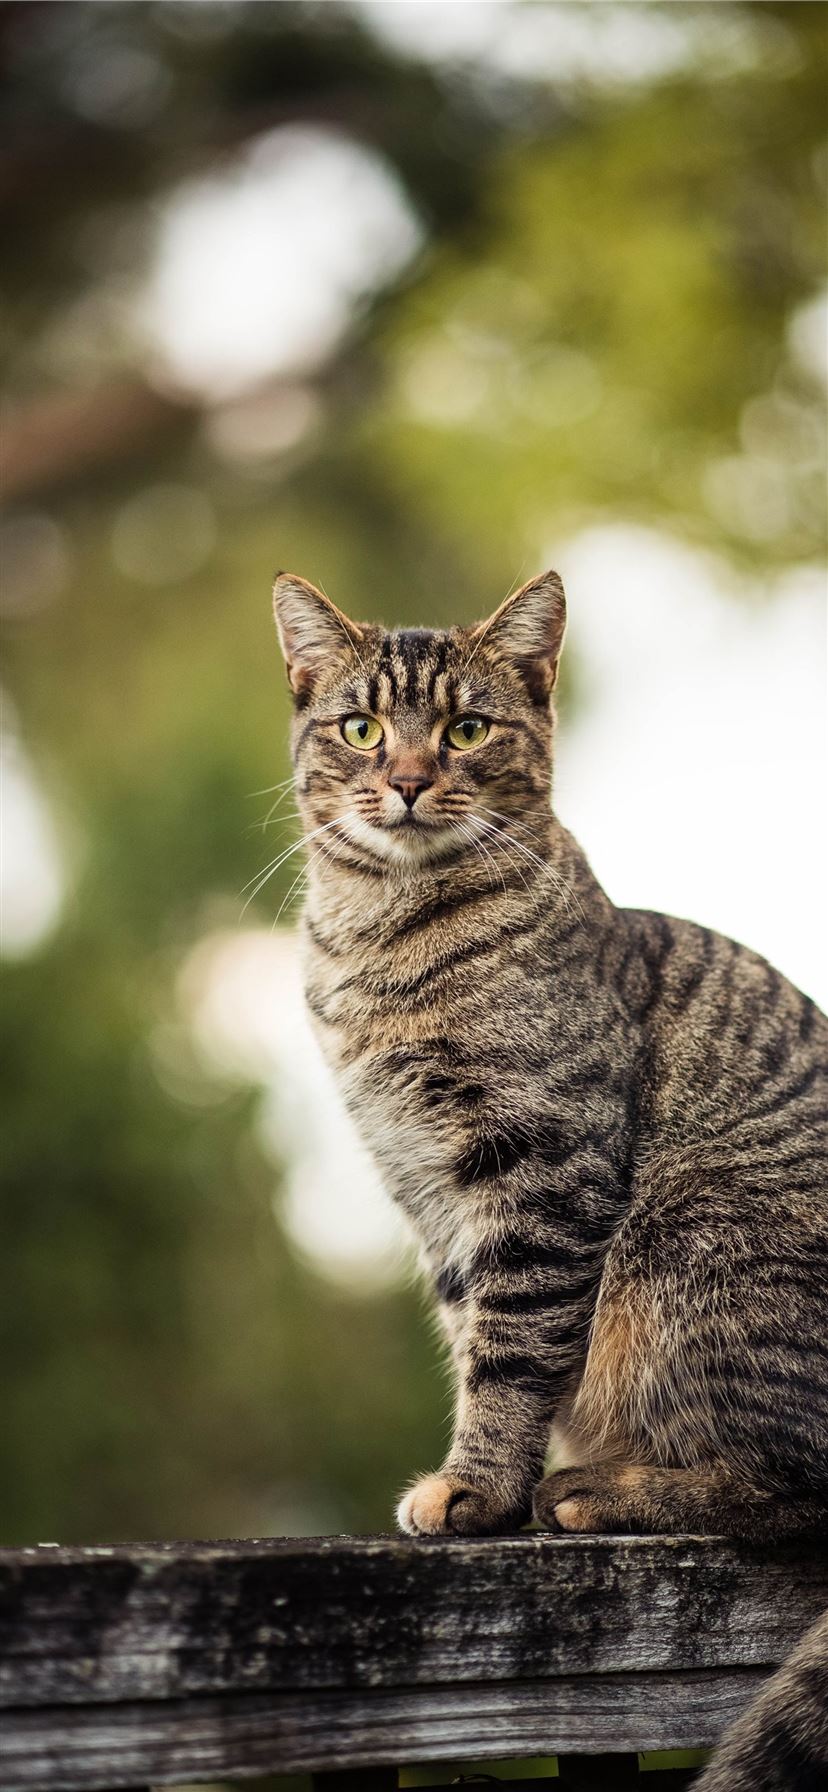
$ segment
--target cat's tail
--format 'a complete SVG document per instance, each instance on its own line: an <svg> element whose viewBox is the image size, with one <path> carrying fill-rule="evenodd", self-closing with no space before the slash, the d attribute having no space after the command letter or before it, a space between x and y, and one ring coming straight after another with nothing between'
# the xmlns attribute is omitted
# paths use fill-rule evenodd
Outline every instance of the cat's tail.
<svg viewBox="0 0 828 1792"><path fill-rule="evenodd" d="M732 1728L727 1732L708 1766L694 1783L694 1792L824 1792L828 1784L828 1611L806 1633L799 1644Z"/></svg>

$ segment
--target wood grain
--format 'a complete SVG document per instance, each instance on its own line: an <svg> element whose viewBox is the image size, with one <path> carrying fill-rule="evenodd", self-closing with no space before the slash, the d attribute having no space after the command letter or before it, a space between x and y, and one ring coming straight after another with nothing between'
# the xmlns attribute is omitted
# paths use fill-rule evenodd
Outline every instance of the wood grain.
<svg viewBox="0 0 828 1792"><path fill-rule="evenodd" d="M225 1774L346 1767L434 1758L709 1746L828 1601L828 1551L793 1549L766 1554L705 1538L556 1538L532 1534L493 1541L362 1538L132 1546L117 1549L0 1551L0 1785L5 1789L156 1785Z"/></svg>
<svg viewBox="0 0 828 1792"><path fill-rule="evenodd" d="M712 1745L764 1679L760 1671L731 1669L716 1673L573 1676L538 1685L515 1683L355 1694L335 1692L282 1695L235 1695L225 1698L20 1711L3 1715L0 1782L5 1792L34 1788L129 1787L148 1779L153 1785L242 1773L288 1772L419 1760L647 1749Z"/></svg>

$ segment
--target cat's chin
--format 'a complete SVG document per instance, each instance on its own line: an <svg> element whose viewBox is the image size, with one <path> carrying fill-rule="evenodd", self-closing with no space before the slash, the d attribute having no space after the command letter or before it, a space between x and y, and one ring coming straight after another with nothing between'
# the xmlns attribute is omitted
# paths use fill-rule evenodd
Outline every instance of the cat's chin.
<svg viewBox="0 0 828 1792"><path fill-rule="evenodd" d="M461 846L456 831L449 827L420 823L402 824L392 827L374 827L357 816L350 815L343 818L342 825L354 844L391 865L417 867L458 855Z"/></svg>

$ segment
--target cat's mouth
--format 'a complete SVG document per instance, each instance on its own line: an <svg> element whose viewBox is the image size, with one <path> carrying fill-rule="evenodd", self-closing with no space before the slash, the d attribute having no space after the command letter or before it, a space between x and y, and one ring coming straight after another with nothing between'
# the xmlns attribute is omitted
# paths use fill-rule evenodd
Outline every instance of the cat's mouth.
<svg viewBox="0 0 828 1792"><path fill-rule="evenodd" d="M419 816L411 811L393 820L368 822L363 817L350 815L346 818L345 825L356 844L389 861L420 863L443 858L457 852L459 844L456 832L440 817Z"/></svg>

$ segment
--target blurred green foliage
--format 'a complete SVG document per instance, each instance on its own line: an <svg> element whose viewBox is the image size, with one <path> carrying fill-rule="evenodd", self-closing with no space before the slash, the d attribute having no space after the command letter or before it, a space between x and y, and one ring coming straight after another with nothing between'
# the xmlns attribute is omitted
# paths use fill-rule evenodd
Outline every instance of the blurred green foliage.
<svg viewBox="0 0 828 1792"><path fill-rule="evenodd" d="M276 563L302 569L358 614L434 623L477 615L556 541L590 520L621 516L672 530L760 570L815 558L822 542L821 411L817 385L791 344L791 320L823 278L825 9L799 4L726 7L736 50L721 68L705 52L704 7L677 6L694 44L677 73L608 86L429 63L388 44L348 5L176 5L0 7L5 96L7 454L13 522L33 516L58 526L69 572L53 602L6 619L3 678L12 717L54 809L71 885L59 928L35 953L6 965L1 1020L5 1085L0 1320L6 1387L0 1438L0 1534L4 1542L249 1534L274 1526L386 1529L400 1480L439 1455L446 1403L438 1360L415 1292L342 1293L300 1261L273 1216L274 1170L257 1132L260 1092L222 1089L185 1065L178 1094L159 1071L157 1037L175 1018L175 979L186 954L210 927L238 919L240 890L264 859L248 793L286 776L287 705L268 615L268 580ZM217 452L208 402L157 400L151 428L117 431L95 455L93 417L120 382L139 413L153 376L146 349L121 320L72 353L80 303L134 288L149 262L156 203L181 179L213 170L262 130L299 120L338 130L387 158L424 227L421 258L358 314L336 353L302 377L317 419L293 446L248 462ZM113 532L131 499L170 481L202 492L215 522L215 545L191 574L156 583L133 577L113 555ZM82 109L68 74L112 57L114 45L163 75L151 123ZM286 866L244 918L268 925L295 873Z"/></svg>
<svg viewBox="0 0 828 1792"><path fill-rule="evenodd" d="M804 59L797 82L756 75L742 83L678 80L632 102L628 97L590 110L555 140L510 146L493 161L486 193L486 236L438 250L427 280L394 309L389 357L425 408L443 411L436 423L418 420L389 384L381 442L391 464L444 530L455 515L488 552L496 540L533 548L541 529L553 538L607 511L671 529L740 557L785 563L819 553L824 521L818 422L809 381L791 360L785 338L791 310L817 286L823 263L824 201L812 176L824 108L822 66ZM740 484L723 474L711 501L704 477L717 462L739 454L742 411L767 391L764 413L753 407L756 459L763 460L785 512L763 513L758 482L744 503ZM799 431L811 440L810 451L796 453Z"/></svg>

